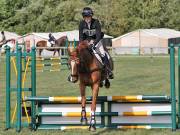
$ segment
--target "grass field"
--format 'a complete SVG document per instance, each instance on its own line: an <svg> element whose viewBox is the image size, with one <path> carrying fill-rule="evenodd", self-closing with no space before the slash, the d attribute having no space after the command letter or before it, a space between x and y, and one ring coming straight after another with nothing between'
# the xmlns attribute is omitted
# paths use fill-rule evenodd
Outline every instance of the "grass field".
<svg viewBox="0 0 180 135"><path fill-rule="evenodd" d="M111 81L111 88L107 89L104 88L100 89L99 95L136 95L140 94L153 95L169 95L169 57L156 57L152 58L148 57L121 57L114 59L115 64L115 68L114 72L115 76L115 79ZM67 81L67 77L69 73L69 70L64 70L60 72L51 72L37 73L37 95L46 96L78 96L79 94L78 84L72 84ZM5 64L3 59L0 63L0 134L16 134L15 128L7 131L3 131L5 126ZM160 135L179 134L178 131L173 133L170 129L162 129L144 130L140 129L136 130L128 130L112 129L114 130L106 129L99 129L93 134L109 134L113 135L117 134L126 135L146 135L153 134ZM40 130L33 132L24 127L20 134L25 135L33 134L40 135L48 135L52 134L54 135L65 134L69 135L78 134L91 134L91 132L84 130L68 130L64 131L52 130ZM15 74L12 68L12 85L14 85L16 81L15 80ZM88 88L86 91L87 95L90 96L92 91ZM27 88L30 84L28 82L30 77L28 73L28 75L26 84ZM12 100L16 101L13 94ZM12 102L12 108L14 104L15 106L15 102Z"/></svg>

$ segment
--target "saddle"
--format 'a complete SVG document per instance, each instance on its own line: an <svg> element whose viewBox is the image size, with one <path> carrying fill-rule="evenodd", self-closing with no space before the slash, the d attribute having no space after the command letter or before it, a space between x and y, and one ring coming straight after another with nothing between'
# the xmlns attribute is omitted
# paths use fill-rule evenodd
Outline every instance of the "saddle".
<svg viewBox="0 0 180 135"><path fill-rule="evenodd" d="M94 56L97 60L97 63L96 64L100 67L96 69L90 71L90 70L83 67L86 67L85 64L87 62L80 60L79 71L80 73L84 73L93 72L99 70L101 70L101 72L104 77L102 77L102 81L105 79L108 73L108 69L113 70L113 63L112 59L109 54L110 53L106 52L109 57L108 62L109 64L105 66L101 57L100 58L100 54L99 54L94 50L92 48L88 48L89 53Z"/></svg>
<svg viewBox="0 0 180 135"><path fill-rule="evenodd" d="M105 69L105 66L103 62L102 58L98 52L99 51L93 50L91 48L90 53L96 57L96 58ZM109 67L112 71L114 67L113 66L113 61L107 49L105 49L107 57L108 57L107 61L109 61L106 63L110 63L106 66L108 66L108 69Z"/></svg>

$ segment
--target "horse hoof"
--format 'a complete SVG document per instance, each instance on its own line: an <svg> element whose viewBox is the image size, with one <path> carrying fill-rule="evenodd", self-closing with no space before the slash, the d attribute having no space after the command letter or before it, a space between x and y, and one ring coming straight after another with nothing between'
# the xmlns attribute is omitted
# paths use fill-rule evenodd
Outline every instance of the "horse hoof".
<svg viewBox="0 0 180 135"><path fill-rule="evenodd" d="M67 80L70 82L71 82L71 76L68 76Z"/></svg>
<svg viewBox="0 0 180 135"><path fill-rule="evenodd" d="M79 79L72 80L72 77L70 76L68 76L67 80L72 83L76 83L78 80Z"/></svg>
<svg viewBox="0 0 180 135"><path fill-rule="evenodd" d="M81 118L80 122L81 122L82 125L87 125L88 121L87 123L87 118Z"/></svg>
<svg viewBox="0 0 180 135"><path fill-rule="evenodd" d="M100 87L103 87L103 82L100 82Z"/></svg>
<svg viewBox="0 0 180 135"><path fill-rule="evenodd" d="M108 88L110 87L110 83L108 79L106 79L105 82L105 87Z"/></svg>
<svg viewBox="0 0 180 135"><path fill-rule="evenodd" d="M96 129L95 125L90 125L89 127L89 131L95 132L96 130Z"/></svg>

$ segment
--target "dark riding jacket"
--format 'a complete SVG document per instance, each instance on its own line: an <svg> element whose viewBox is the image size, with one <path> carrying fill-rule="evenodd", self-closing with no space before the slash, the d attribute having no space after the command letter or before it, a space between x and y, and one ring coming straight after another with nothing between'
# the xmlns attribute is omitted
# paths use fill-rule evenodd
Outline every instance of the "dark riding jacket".
<svg viewBox="0 0 180 135"><path fill-rule="evenodd" d="M90 25L88 27L88 23L86 23L83 19L80 23L79 28L79 41L88 40L88 41L93 40L94 40L94 44L97 44L102 38L101 26L98 19L96 19L92 18Z"/></svg>

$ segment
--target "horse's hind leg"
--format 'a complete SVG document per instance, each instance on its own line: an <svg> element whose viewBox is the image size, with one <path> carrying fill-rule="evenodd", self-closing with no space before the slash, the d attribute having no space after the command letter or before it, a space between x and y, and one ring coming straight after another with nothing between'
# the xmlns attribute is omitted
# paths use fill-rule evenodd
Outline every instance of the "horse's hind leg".
<svg viewBox="0 0 180 135"><path fill-rule="evenodd" d="M41 56L42 50L43 49L39 49L39 56Z"/></svg>
<svg viewBox="0 0 180 135"><path fill-rule="evenodd" d="M60 49L56 50L58 51L58 56L62 55L60 53Z"/></svg>
<svg viewBox="0 0 180 135"><path fill-rule="evenodd" d="M87 123L86 110L86 101L85 90L86 86L84 84L80 83L80 87L81 99L81 105L82 109L81 114L81 120L80 120L83 125L86 125Z"/></svg>
<svg viewBox="0 0 180 135"><path fill-rule="evenodd" d="M96 107L96 103L98 95L99 89L99 83L95 83L97 84L93 84L92 88L93 94L92 98L91 111L91 117L89 130L91 131L95 131L96 130L95 123L96 125L95 115Z"/></svg>
<svg viewBox="0 0 180 135"><path fill-rule="evenodd" d="M56 49L55 48L53 55L54 57L56 53Z"/></svg>

